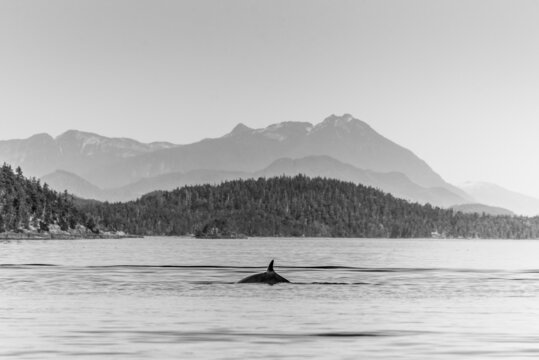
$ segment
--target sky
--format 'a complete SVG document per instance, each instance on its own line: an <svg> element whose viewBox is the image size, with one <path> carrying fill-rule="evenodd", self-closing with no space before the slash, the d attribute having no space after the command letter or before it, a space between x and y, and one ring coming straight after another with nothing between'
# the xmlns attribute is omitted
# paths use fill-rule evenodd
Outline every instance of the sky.
<svg viewBox="0 0 539 360"><path fill-rule="evenodd" d="M144 142L159 141L186 143L226 134L239 122L257 128L284 121L306 121L316 124L331 114L351 113L390 139L412 150L448 181L456 184L469 180L489 181L539 198L539 8L539 1L511 0L392 0L225 0L76 0L1 0L0 5L0 139L25 138L42 131L55 136L71 128L117 137L130 137Z"/></svg>

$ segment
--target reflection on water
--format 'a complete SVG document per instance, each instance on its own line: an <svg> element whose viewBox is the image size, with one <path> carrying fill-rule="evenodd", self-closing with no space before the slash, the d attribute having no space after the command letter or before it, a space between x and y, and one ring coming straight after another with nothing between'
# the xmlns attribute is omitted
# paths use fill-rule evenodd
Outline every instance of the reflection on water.
<svg viewBox="0 0 539 360"><path fill-rule="evenodd" d="M390 359L535 358L539 352L539 242L529 241L318 239L270 239L204 240L173 238L149 238L143 239L62 241L20 241L0 243L0 357L19 359L69 359L73 357L115 359L217 358L222 359L249 358L349 358ZM271 258L275 258L275 270L293 282L273 285L235 283L247 275L263 271Z"/></svg>

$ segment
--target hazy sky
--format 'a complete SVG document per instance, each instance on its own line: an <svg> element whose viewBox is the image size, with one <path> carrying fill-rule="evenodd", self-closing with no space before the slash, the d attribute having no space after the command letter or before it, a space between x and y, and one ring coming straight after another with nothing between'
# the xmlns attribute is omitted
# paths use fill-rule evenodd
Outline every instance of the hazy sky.
<svg viewBox="0 0 539 360"><path fill-rule="evenodd" d="M55 135L72 128L113 136L131 137L144 141L165 140L181 144L223 135L239 122L256 128L283 121L306 121L317 123L330 114L350 113L363 120L385 136L414 151L448 181L485 180L539 197L539 1L451 0L447 1L233 0L158 1L78 0L56 1L0 0L0 139L23 138L42 131Z"/></svg>

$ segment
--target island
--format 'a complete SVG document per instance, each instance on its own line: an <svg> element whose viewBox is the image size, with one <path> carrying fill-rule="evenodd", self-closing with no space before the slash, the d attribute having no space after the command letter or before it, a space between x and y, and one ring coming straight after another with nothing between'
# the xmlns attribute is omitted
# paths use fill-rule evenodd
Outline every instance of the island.
<svg viewBox="0 0 539 360"><path fill-rule="evenodd" d="M36 179L24 177L19 168L14 171L5 163L0 169L0 238L36 239L121 238L137 236L186 236L193 233L198 239L262 237L301 237L398 238L470 238L539 239L539 217L470 213L406 201L369 186L327 178L311 178L304 175L226 181L220 184L187 186L170 191L155 191L133 201L112 203L76 198L66 192L58 193Z"/></svg>

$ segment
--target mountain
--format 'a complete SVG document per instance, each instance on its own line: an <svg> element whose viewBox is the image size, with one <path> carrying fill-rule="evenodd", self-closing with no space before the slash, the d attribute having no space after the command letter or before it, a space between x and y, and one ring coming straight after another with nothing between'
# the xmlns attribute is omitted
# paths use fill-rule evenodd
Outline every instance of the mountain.
<svg viewBox="0 0 539 360"><path fill-rule="evenodd" d="M112 201L124 201L133 200L147 193L157 190L171 190L185 185L208 184L218 184L224 181L230 180L280 176L282 175L293 176L301 174L313 177L320 177L333 178L373 187L392 194L397 197L415 202L424 203L445 207L455 204L468 202L466 199L443 188L424 188L414 183L403 174L394 172L390 173L380 173L368 170L359 169L351 165L346 164L327 156L312 156L299 159L282 158L275 161L264 169L253 173L211 170L195 170L185 173L172 173L143 179L131 184L121 187L102 190L75 175L62 171L58 171L41 179L59 192L65 190L81 197Z"/></svg>
<svg viewBox="0 0 539 360"><path fill-rule="evenodd" d="M500 207L508 209L519 215L531 216L535 216L539 215L539 199L533 197L509 190L492 183L484 182L468 182L461 185L460 188L469 194L479 202L487 205Z"/></svg>
<svg viewBox="0 0 539 360"><path fill-rule="evenodd" d="M78 197L86 199L92 199L101 201L118 202L134 200L148 193L159 190L172 190L182 186L202 184L217 184L228 180L252 178L253 174L238 172L233 172L210 170L195 170L185 173L171 173L149 178L145 178L130 184L121 187L106 189L100 188L75 174L60 170L56 171L40 178L45 183L46 183L53 189L60 192L66 191Z"/></svg>
<svg viewBox="0 0 539 360"><path fill-rule="evenodd" d="M153 177L168 173L184 173L194 170L204 169L249 172L254 172L268 166L274 161L281 158L300 158L316 155L325 155L358 168L380 172L399 172L407 176L410 180L423 187L439 187L444 188L464 198L470 198L467 194L446 182L422 160L410 151L383 137L362 121L346 114L342 116L333 115L316 125L303 122L285 122L268 126L262 129L253 129L239 123L229 134L219 138L203 140L192 144L156 151L125 159L104 168L100 172L90 171L82 176L95 184L104 188L118 187L129 184L144 178Z"/></svg>
<svg viewBox="0 0 539 360"><path fill-rule="evenodd" d="M121 160L157 150L172 148L174 144L163 142L157 142L146 144L128 138L110 138L92 133L73 130L70 130L54 138L47 134L38 134L26 139L0 141L0 161L8 163L14 166L21 166L27 175L39 177L57 170L63 170L80 175L88 172L92 172Z"/></svg>
<svg viewBox="0 0 539 360"><path fill-rule="evenodd" d="M24 169L26 174L32 176L40 176L51 171L55 170L61 155L60 150L51 136L47 134L37 134L27 139L21 140L10 140L0 141L0 162L9 164L15 167L19 166Z"/></svg>
<svg viewBox="0 0 539 360"><path fill-rule="evenodd" d="M382 172L400 172L419 185L427 187L444 186L448 184L424 162L409 150L393 142L376 132L366 123L354 118L349 113L340 117L333 115L311 129L306 137L294 148L289 157L298 158L313 155L326 155L359 168Z"/></svg>
<svg viewBox="0 0 539 360"><path fill-rule="evenodd" d="M71 194L87 199L93 199L104 200L104 195L103 190L94 185L77 175L63 170L59 170L42 177L41 181L49 185L53 189L59 192L67 191Z"/></svg>
<svg viewBox="0 0 539 360"><path fill-rule="evenodd" d="M268 167L253 174L255 178L262 177L268 178L281 175L293 176L301 174L312 177L320 177L333 178L373 187L377 188L396 197L414 202L425 203L446 207L455 204L466 202L466 198L461 196L441 187L436 187L428 188L420 186L410 180L406 175L396 172L390 172L384 173L361 169L334 159L328 156L311 156L298 159L283 158L275 161Z"/></svg>
<svg viewBox="0 0 539 360"><path fill-rule="evenodd" d="M450 206L454 211L461 212L467 214L475 213L481 215L483 214L495 216L513 216L516 214L511 211L500 207L491 206L475 203L471 204L465 204Z"/></svg>
<svg viewBox="0 0 539 360"><path fill-rule="evenodd" d="M91 133L71 130L59 135L55 140L61 155L56 169L62 169L79 174L84 174L95 169L100 168L124 159L155 151L174 147L175 145L164 142L156 142L147 144L126 138L110 138Z"/></svg>
<svg viewBox="0 0 539 360"><path fill-rule="evenodd" d="M116 201L124 201L133 200L140 197L145 194L159 190L172 190L184 186L207 184L216 185L228 180L243 179L251 178L253 176L247 173L227 171L207 170L195 170L185 173L172 173L150 178L146 178L122 187L104 190L103 199L112 199Z"/></svg>
<svg viewBox="0 0 539 360"><path fill-rule="evenodd" d="M306 123L295 123L289 122L270 126L266 129L258 130L251 129L241 123L235 127L232 132L222 137L214 139L207 139L191 144L141 155L136 157L119 162L105 168L99 173L93 172L87 173L84 177L93 183L104 188L119 187L129 184L144 178L154 177L169 173L185 173L195 170L207 170L253 172L265 167L277 159L286 156L308 133L307 129L313 125Z"/></svg>
<svg viewBox="0 0 539 360"><path fill-rule="evenodd" d="M274 164L281 159L304 159L289 169L289 175L304 172L312 176L324 176L364 183L413 201L445 206L476 201L468 194L446 182L423 161L409 150L385 138L364 122L346 114L342 116L332 115L316 125L305 122L283 122L260 129L254 129L240 123L229 133L219 138L207 139L187 145L176 145L168 143L156 143L146 144L123 138L109 138L95 134L71 130L55 138L42 134L23 140L0 141L0 162L5 161L15 166L20 165L30 176L45 176L56 188L69 185L70 191L109 200L123 200L142 195L141 191L160 189L205 182L214 183L224 180L264 175L265 168L268 175L279 171L278 166L291 166L285 162ZM96 195L95 190L78 180L73 175L81 178L103 191Z"/></svg>

